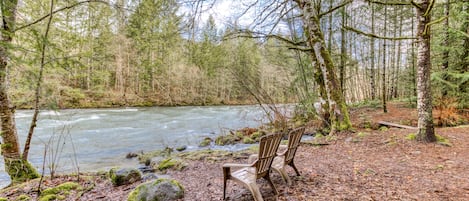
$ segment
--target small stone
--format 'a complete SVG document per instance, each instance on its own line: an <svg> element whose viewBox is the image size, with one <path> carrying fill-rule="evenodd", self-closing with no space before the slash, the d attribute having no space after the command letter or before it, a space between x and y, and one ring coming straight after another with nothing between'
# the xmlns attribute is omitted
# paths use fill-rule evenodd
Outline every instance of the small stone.
<svg viewBox="0 0 469 201"><path fill-rule="evenodd" d="M128 152L130 153L127 153L126 157L127 159L134 158L138 156L138 154L133 152Z"/></svg>
<svg viewBox="0 0 469 201"><path fill-rule="evenodd" d="M180 152L183 151L187 149L187 146L185 145L183 146L177 147L176 150Z"/></svg>
<svg viewBox="0 0 469 201"><path fill-rule="evenodd" d="M114 168L110 170L110 174L111 182L112 182L114 186L119 186L124 185L131 184L142 179L142 175L140 171L138 169L132 168L128 168L118 169Z"/></svg>
<svg viewBox="0 0 469 201"><path fill-rule="evenodd" d="M151 173L149 174L145 174L142 178L143 181L145 182L158 179L159 178L157 174Z"/></svg>

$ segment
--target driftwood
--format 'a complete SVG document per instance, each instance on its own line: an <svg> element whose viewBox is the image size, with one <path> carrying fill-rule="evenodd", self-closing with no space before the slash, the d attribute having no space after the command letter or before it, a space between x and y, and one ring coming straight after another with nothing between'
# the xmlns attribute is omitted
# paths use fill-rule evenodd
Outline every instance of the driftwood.
<svg viewBox="0 0 469 201"><path fill-rule="evenodd" d="M416 127L409 126L397 124L383 121L378 121L377 123L381 125L396 127L400 128L409 129L419 129Z"/></svg>

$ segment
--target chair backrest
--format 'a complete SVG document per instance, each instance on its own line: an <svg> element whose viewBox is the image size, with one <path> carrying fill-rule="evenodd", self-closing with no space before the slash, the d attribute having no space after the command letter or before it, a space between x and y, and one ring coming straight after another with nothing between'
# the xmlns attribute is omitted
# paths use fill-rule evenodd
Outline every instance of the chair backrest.
<svg viewBox="0 0 469 201"><path fill-rule="evenodd" d="M301 139L303 134L305 130L305 127L299 127L301 128L297 128L289 132L288 142L288 146L287 150L285 154L285 161L287 164L293 160L297 150L300 144Z"/></svg>
<svg viewBox="0 0 469 201"><path fill-rule="evenodd" d="M260 178L266 175L270 170L273 160L276 155L276 153L280 143L283 136L283 133L276 133L274 134L266 135L260 139L259 150L259 152L256 166L256 170L257 178Z"/></svg>

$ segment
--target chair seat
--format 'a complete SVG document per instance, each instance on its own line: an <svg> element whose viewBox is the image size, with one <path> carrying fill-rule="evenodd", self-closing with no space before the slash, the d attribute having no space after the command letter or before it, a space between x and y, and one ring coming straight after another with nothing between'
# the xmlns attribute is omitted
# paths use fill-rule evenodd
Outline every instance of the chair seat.
<svg viewBox="0 0 469 201"><path fill-rule="evenodd" d="M242 183L251 184L256 182L256 168L254 167L245 167L247 168L242 168L231 173L231 175L233 178L234 179L241 181Z"/></svg>
<svg viewBox="0 0 469 201"><path fill-rule="evenodd" d="M284 162L284 158L286 157L283 156L279 156L275 157L273 161L272 166L275 169L280 169L284 167L285 166Z"/></svg>

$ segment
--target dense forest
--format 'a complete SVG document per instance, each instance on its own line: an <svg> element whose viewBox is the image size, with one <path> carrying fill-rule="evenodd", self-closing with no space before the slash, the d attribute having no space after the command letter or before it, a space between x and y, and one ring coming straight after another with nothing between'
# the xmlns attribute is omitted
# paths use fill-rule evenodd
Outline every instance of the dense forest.
<svg viewBox="0 0 469 201"><path fill-rule="evenodd" d="M224 36L236 30L236 22L230 25L217 25L211 16L205 21L191 22L191 14L178 11L184 6L174 1L162 1L144 0L140 2L119 0L115 5L100 3L88 3L54 14L47 39L42 38L48 23L45 20L23 28L17 34L14 44L14 62L10 70L11 84L9 88L14 104L21 108L32 108L42 53L41 48L42 43L46 43L41 105L46 108L133 106L174 105L253 104L254 100L249 91L253 87L260 87L278 102L294 102L296 98L293 92L297 71L295 57L276 40L258 40L250 38L242 38L224 39ZM48 14L49 1L26 1L17 8L20 14L18 26L29 23L29 19L36 19ZM54 6L58 9L74 3L72 1L60 1Z"/></svg>
<svg viewBox="0 0 469 201"><path fill-rule="evenodd" d="M47 39L44 34L48 21L44 20L31 24L31 20L46 16L50 9L49 1L25 1L18 6L18 27L11 54L12 62L9 72L11 98L18 108L31 108L41 66L41 57L45 57L41 104L45 108L174 105L242 104L255 103L252 93L267 95L271 102L289 102L308 101L318 96L314 80L315 69L311 67L311 60L303 49L291 48L291 43L285 43L285 39L298 43L302 40L300 23L289 15L295 15L294 10L281 20L282 29L267 30L269 27L253 27L265 33L251 32L238 37L240 32L252 27L238 23L236 17L224 24L216 24L212 16L201 18L195 7L200 5L200 10L209 9L196 3L151 0L133 1L120 0L109 4L98 1L76 5L77 1L59 1L54 6L54 10L74 5L74 9L66 9L53 15ZM413 6L406 6L372 4L356 1L322 17L321 22L326 43L337 68L337 76L348 103L381 99L416 99L416 72L417 46L414 38L417 25ZM468 28L467 7L464 1L436 2L433 12L434 19L442 19L432 27L432 57L433 69L432 79L436 97L446 96L445 101L453 101L461 106L468 106L467 83ZM336 1L324 1L321 6L326 9L337 5ZM260 17L254 20L267 20ZM44 53L41 46L45 43Z"/></svg>
<svg viewBox="0 0 469 201"><path fill-rule="evenodd" d="M216 14L218 5L231 1L124 0L106 1L98 0L68 1L1 0L2 28L0 50L0 114L2 122L2 151L7 169L15 172L17 167L28 172L29 167L23 164L27 159L28 141L24 153L20 154L14 118L14 108L34 108L36 112L29 131L28 140L32 137L38 109L166 105L170 106L187 105L300 103L297 115L305 119L320 118L331 134L352 128L347 105L354 103L373 102L381 104L385 113L388 100L405 100L418 108L418 137L420 141L432 142L436 140L433 127L432 108L446 109L449 121L436 123L451 125L458 123L456 110L463 110L469 106L469 0L451 0L386 1L364 0L360 1L304 0L240 1L229 9L238 11L227 19L219 19ZM25 178L38 175L16 175Z"/></svg>

